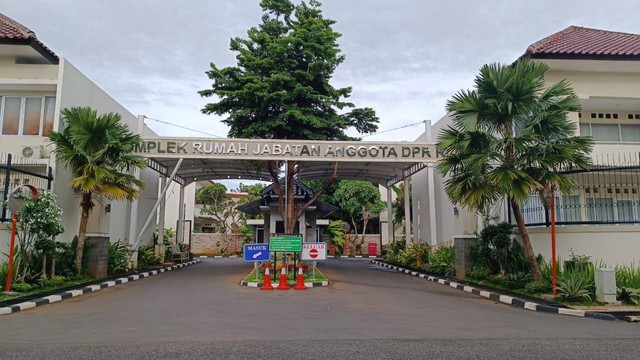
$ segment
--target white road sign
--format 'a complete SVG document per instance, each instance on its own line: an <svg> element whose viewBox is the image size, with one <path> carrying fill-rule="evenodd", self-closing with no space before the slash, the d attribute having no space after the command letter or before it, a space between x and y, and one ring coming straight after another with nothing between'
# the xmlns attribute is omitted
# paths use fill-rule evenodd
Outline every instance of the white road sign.
<svg viewBox="0 0 640 360"><path fill-rule="evenodd" d="M302 244L301 260L321 261L326 260L327 256L327 243L323 242L306 242Z"/></svg>

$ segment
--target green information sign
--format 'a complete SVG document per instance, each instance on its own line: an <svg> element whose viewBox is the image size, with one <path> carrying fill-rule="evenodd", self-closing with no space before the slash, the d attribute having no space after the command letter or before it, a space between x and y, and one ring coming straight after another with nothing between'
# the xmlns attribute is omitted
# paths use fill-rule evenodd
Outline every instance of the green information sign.
<svg viewBox="0 0 640 360"><path fill-rule="evenodd" d="M284 235L282 236L276 236L270 237L269 242L269 252L302 252L302 237L295 235Z"/></svg>

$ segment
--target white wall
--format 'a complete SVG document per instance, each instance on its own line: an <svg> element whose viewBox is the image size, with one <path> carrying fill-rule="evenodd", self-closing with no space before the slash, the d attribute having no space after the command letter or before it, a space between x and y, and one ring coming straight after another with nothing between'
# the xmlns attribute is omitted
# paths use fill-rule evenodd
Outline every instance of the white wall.
<svg viewBox="0 0 640 360"><path fill-rule="evenodd" d="M591 261L597 265L602 260L607 266L640 264L640 226L626 225L612 225L610 226L560 226L556 228L556 252L558 257L564 260L569 259L572 251L576 255L586 255L591 257ZM529 228L530 239L535 253L543 255L548 262L551 258L551 241L550 228L541 227L539 228Z"/></svg>

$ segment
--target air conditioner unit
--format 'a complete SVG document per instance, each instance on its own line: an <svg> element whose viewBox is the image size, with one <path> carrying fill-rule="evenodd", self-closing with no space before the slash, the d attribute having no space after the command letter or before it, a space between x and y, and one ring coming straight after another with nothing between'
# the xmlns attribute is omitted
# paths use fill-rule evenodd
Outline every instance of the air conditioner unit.
<svg viewBox="0 0 640 360"><path fill-rule="evenodd" d="M21 153L22 157L32 159L41 159L42 157L42 147L39 145L23 145L22 148Z"/></svg>

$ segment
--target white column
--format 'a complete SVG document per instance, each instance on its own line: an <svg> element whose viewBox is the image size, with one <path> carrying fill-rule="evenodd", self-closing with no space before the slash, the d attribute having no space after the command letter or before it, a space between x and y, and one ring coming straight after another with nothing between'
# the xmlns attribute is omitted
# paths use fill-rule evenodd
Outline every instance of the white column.
<svg viewBox="0 0 640 360"><path fill-rule="evenodd" d="M394 231L393 220L392 197L392 188L390 184L387 188L387 214L388 212L387 221L387 244L388 244L394 241Z"/></svg>
<svg viewBox="0 0 640 360"><path fill-rule="evenodd" d="M411 232L411 190L410 192L411 176L404 178L404 201L405 217L405 233L406 245L408 246L414 242Z"/></svg>
<svg viewBox="0 0 640 360"><path fill-rule="evenodd" d="M178 226L176 234L176 242L180 243L184 243L184 226L185 210L184 206L185 188L184 186L180 185L179 194L178 222Z"/></svg>
<svg viewBox="0 0 640 360"><path fill-rule="evenodd" d="M434 168L433 164L428 164L427 167L427 187L429 200L428 202L429 224L429 242L431 246L436 246L438 242L437 235L437 219L436 215L435 192L435 185Z"/></svg>
<svg viewBox="0 0 640 360"><path fill-rule="evenodd" d="M138 232L138 219L139 203L137 199L132 201L130 205L131 213L130 212L129 233L129 237L127 243L133 246L137 238ZM138 119L136 133L141 136L143 135L144 123L145 115L138 115ZM137 170L133 170L133 175L136 179L140 180L140 170L135 169Z"/></svg>
<svg viewBox="0 0 640 360"><path fill-rule="evenodd" d="M158 231L160 236L160 240L162 239L162 235L164 231L165 223L165 218L166 198L166 194L163 195L161 199L159 210L158 221ZM164 189L166 185L167 179L164 175L160 175L160 189Z"/></svg>

